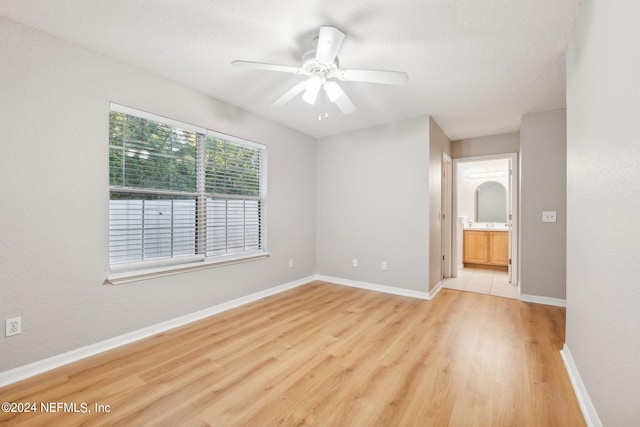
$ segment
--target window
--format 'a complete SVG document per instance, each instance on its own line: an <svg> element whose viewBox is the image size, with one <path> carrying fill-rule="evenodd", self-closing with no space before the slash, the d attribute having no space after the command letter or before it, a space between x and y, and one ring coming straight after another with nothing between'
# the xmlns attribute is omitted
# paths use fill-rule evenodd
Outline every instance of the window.
<svg viewBox="0 0 640 427"><path fill-rule="evenodd" d="M222 259L260 253L264 252L264 224L266 151L264 146L121 106L112 103L109 120L109 171L110 177L109 230L110 241L109 254L112 271L131 270Z"/></svg>

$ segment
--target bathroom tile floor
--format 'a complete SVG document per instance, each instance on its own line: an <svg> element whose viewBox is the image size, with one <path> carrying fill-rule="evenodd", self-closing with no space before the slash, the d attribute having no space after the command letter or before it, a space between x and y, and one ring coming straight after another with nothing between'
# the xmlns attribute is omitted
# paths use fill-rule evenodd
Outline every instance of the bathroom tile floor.
<svg viewBox="0 0 640 427"><path fill-rule="evenodd" d="M519 298L519 294L517 286L509 283L507 272L482 269L463 268L465 269L459 269L455 278L449 278L444 281L443 286L445 288L460 290L491 295L502 297L517 299Z"/></svg>

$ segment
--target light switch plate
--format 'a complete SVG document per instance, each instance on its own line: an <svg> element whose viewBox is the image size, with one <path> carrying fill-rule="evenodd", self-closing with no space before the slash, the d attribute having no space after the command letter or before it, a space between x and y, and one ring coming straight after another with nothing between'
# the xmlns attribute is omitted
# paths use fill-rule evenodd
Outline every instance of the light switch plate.
<svg viewBox="0 0 640 427"><path fill-rule="evenodd" d="M543 211L542 214L542 222L556 222L556 211Z"/></svg>

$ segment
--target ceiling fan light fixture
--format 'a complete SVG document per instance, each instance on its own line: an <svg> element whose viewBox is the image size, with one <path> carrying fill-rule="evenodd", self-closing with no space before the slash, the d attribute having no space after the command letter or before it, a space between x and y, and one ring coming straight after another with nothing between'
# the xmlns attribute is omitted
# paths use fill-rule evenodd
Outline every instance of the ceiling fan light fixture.
<svg viewBox="0 0 640 427"><path fill-rule="evenodd" d="M319 76L315 75L311 76L307 82L307 88L302 97L304 101L311 105L314 105L317 99L320 90L322 86L322 80Z"/></svg>

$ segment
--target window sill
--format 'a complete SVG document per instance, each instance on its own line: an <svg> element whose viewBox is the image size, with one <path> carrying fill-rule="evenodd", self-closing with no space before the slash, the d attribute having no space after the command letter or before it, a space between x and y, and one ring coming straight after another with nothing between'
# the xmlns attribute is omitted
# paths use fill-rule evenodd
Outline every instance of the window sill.
<svg viewBox="0 0 640 427"><path fill-rule="evenodd" d="M269 258L270 252L261 252L248 255L235 255L226 257L222 257L215 260L205 261L169 266L155 268L141 269L110 274L103 284L112 285L118 285L132 282L182 273L216 267Z"/></svg>

